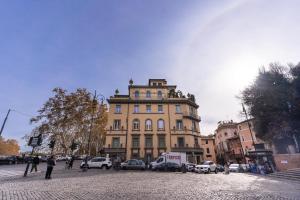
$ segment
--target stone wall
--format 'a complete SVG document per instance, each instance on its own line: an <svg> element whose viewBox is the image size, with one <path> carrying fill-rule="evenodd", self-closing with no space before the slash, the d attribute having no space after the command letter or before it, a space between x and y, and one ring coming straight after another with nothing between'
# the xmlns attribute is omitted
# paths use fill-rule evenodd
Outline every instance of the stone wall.
<svg viewBox="0 0 300 200"><path fill-rule="evenodd" d="M280 171L285 171L289 169L298 168L300 168L300 153L295 153L297 154L275 154L273 155L277 170Z"/></svg>

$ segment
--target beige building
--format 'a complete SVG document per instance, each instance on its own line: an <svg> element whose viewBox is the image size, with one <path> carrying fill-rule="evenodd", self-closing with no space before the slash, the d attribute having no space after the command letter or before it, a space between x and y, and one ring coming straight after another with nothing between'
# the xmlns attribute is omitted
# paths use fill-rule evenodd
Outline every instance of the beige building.
<svg viewBox="0 0 300 200"><path fill-rule="evenodd" d="M204 160L211 161L215 162L216 164L216 152L215 139L214 135L210 135L208 136L201 136L201 146L203 149L204 154L203 155Z"/></svg>
<svg viewBox="0 0 300 200"><path fill-rule="evenodd" d="M180 91L176 91L176 85L168 85L166 79L149 79L148 85L134 85L131 79L128 87L128 94L120 95L116 90L116 94L108 99L109 109L107 133L105 147L105 152L112 157L118 155L124 159L137 158L143 159L147 162L151 161L163 152L186 152L190 162L198 163L203 160L203 150L200 146L200 130L199 126L200 118L197 112L198 105L195 102L194 95L190 95L184 96Z"/></svg>
<svg viewBox="0 0 300 200"><path fill-rule="evenodd" d="M238 144L235 143L239 142L238 135L237 124L232 121L223 121L218 123L218 127L215 132L215 142L217 153L217 162L219 163L232 162L236 162L237 159L240 160L244 157L241 151L241 146L240 144L240 149L237 148ZM231 148L234 147L235 149Z"/></svg>

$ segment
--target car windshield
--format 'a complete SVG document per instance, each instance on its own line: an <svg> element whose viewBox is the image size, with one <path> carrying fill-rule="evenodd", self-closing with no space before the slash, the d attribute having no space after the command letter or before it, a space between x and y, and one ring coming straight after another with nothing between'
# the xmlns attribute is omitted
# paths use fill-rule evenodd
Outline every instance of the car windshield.
<svg viewBox="0 0 300 200"><path fill-rule="evenodd" d="M201 164L205 165L209 165L210 161L205 161Z"/></svg>

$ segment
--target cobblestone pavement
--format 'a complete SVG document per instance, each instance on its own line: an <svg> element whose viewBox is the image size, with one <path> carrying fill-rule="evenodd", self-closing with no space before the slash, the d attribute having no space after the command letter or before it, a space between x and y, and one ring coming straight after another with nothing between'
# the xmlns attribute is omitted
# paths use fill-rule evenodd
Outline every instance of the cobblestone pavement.
<svg viewBox="0 0 300 200"><path fill-rule="evenodd" d="M300 184L296 182L277 180L255 175L233 173L226 175L220 173L216 174L209 174L181 173L141 171L121 171L94 169L88 170L88 172L82 172L78 169L68 170L61 169L55 170L51 180L44 180L44 173L38 173L35 175L24 178L20 176L8 179L4 179L0 180L0 199L19 199L17 200L45 199L49 200L56 199L103 199L107 200L114 199L181 199L250 199L267 199L271 200L276 199L300 199Z"/></svg>

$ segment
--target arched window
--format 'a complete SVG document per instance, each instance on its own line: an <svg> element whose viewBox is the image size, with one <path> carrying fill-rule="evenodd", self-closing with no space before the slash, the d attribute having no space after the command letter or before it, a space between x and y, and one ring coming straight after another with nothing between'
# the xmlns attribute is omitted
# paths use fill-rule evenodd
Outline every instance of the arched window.
<svg viewBox="0 0 300 200"><path fill-rule="evenodd" d="M151 92L148 90L146 93L146 97L149 98L151 98Z"/></svg>
<svg viewBox="0 0 300 200"><path fill-rule="evenodd" d="M162 96L162 92L161 91L157 91L159 92L157 93L159 98L163 97Z"/></svg>
<svg viewBox="0 0 300 200"><path fill-rule="evenodd" d="M137 91L139 90L135 91L134 95L136 99L137 98L139 97L139 91Z"/></svg>
<svg viewBox="0 0 300 200"><path fill-rule="evenodd" d="M133 130L139 130L140 128L140 121L138 119L134 119L133 122Z"/></svg>
<svg viewBox="0 0 300 200"><path fill-rule="evenodd" d="M152 120L151 119L147 119L145 122L145 129L148 130L152 130Z"/></svg>
<svg viewBox="0 0 300 200"><path fill-rule="evenodd" d="M163 119L159 119L157 122L158 130L164 130L165 129L164 124L164 120Z"/></svg>

